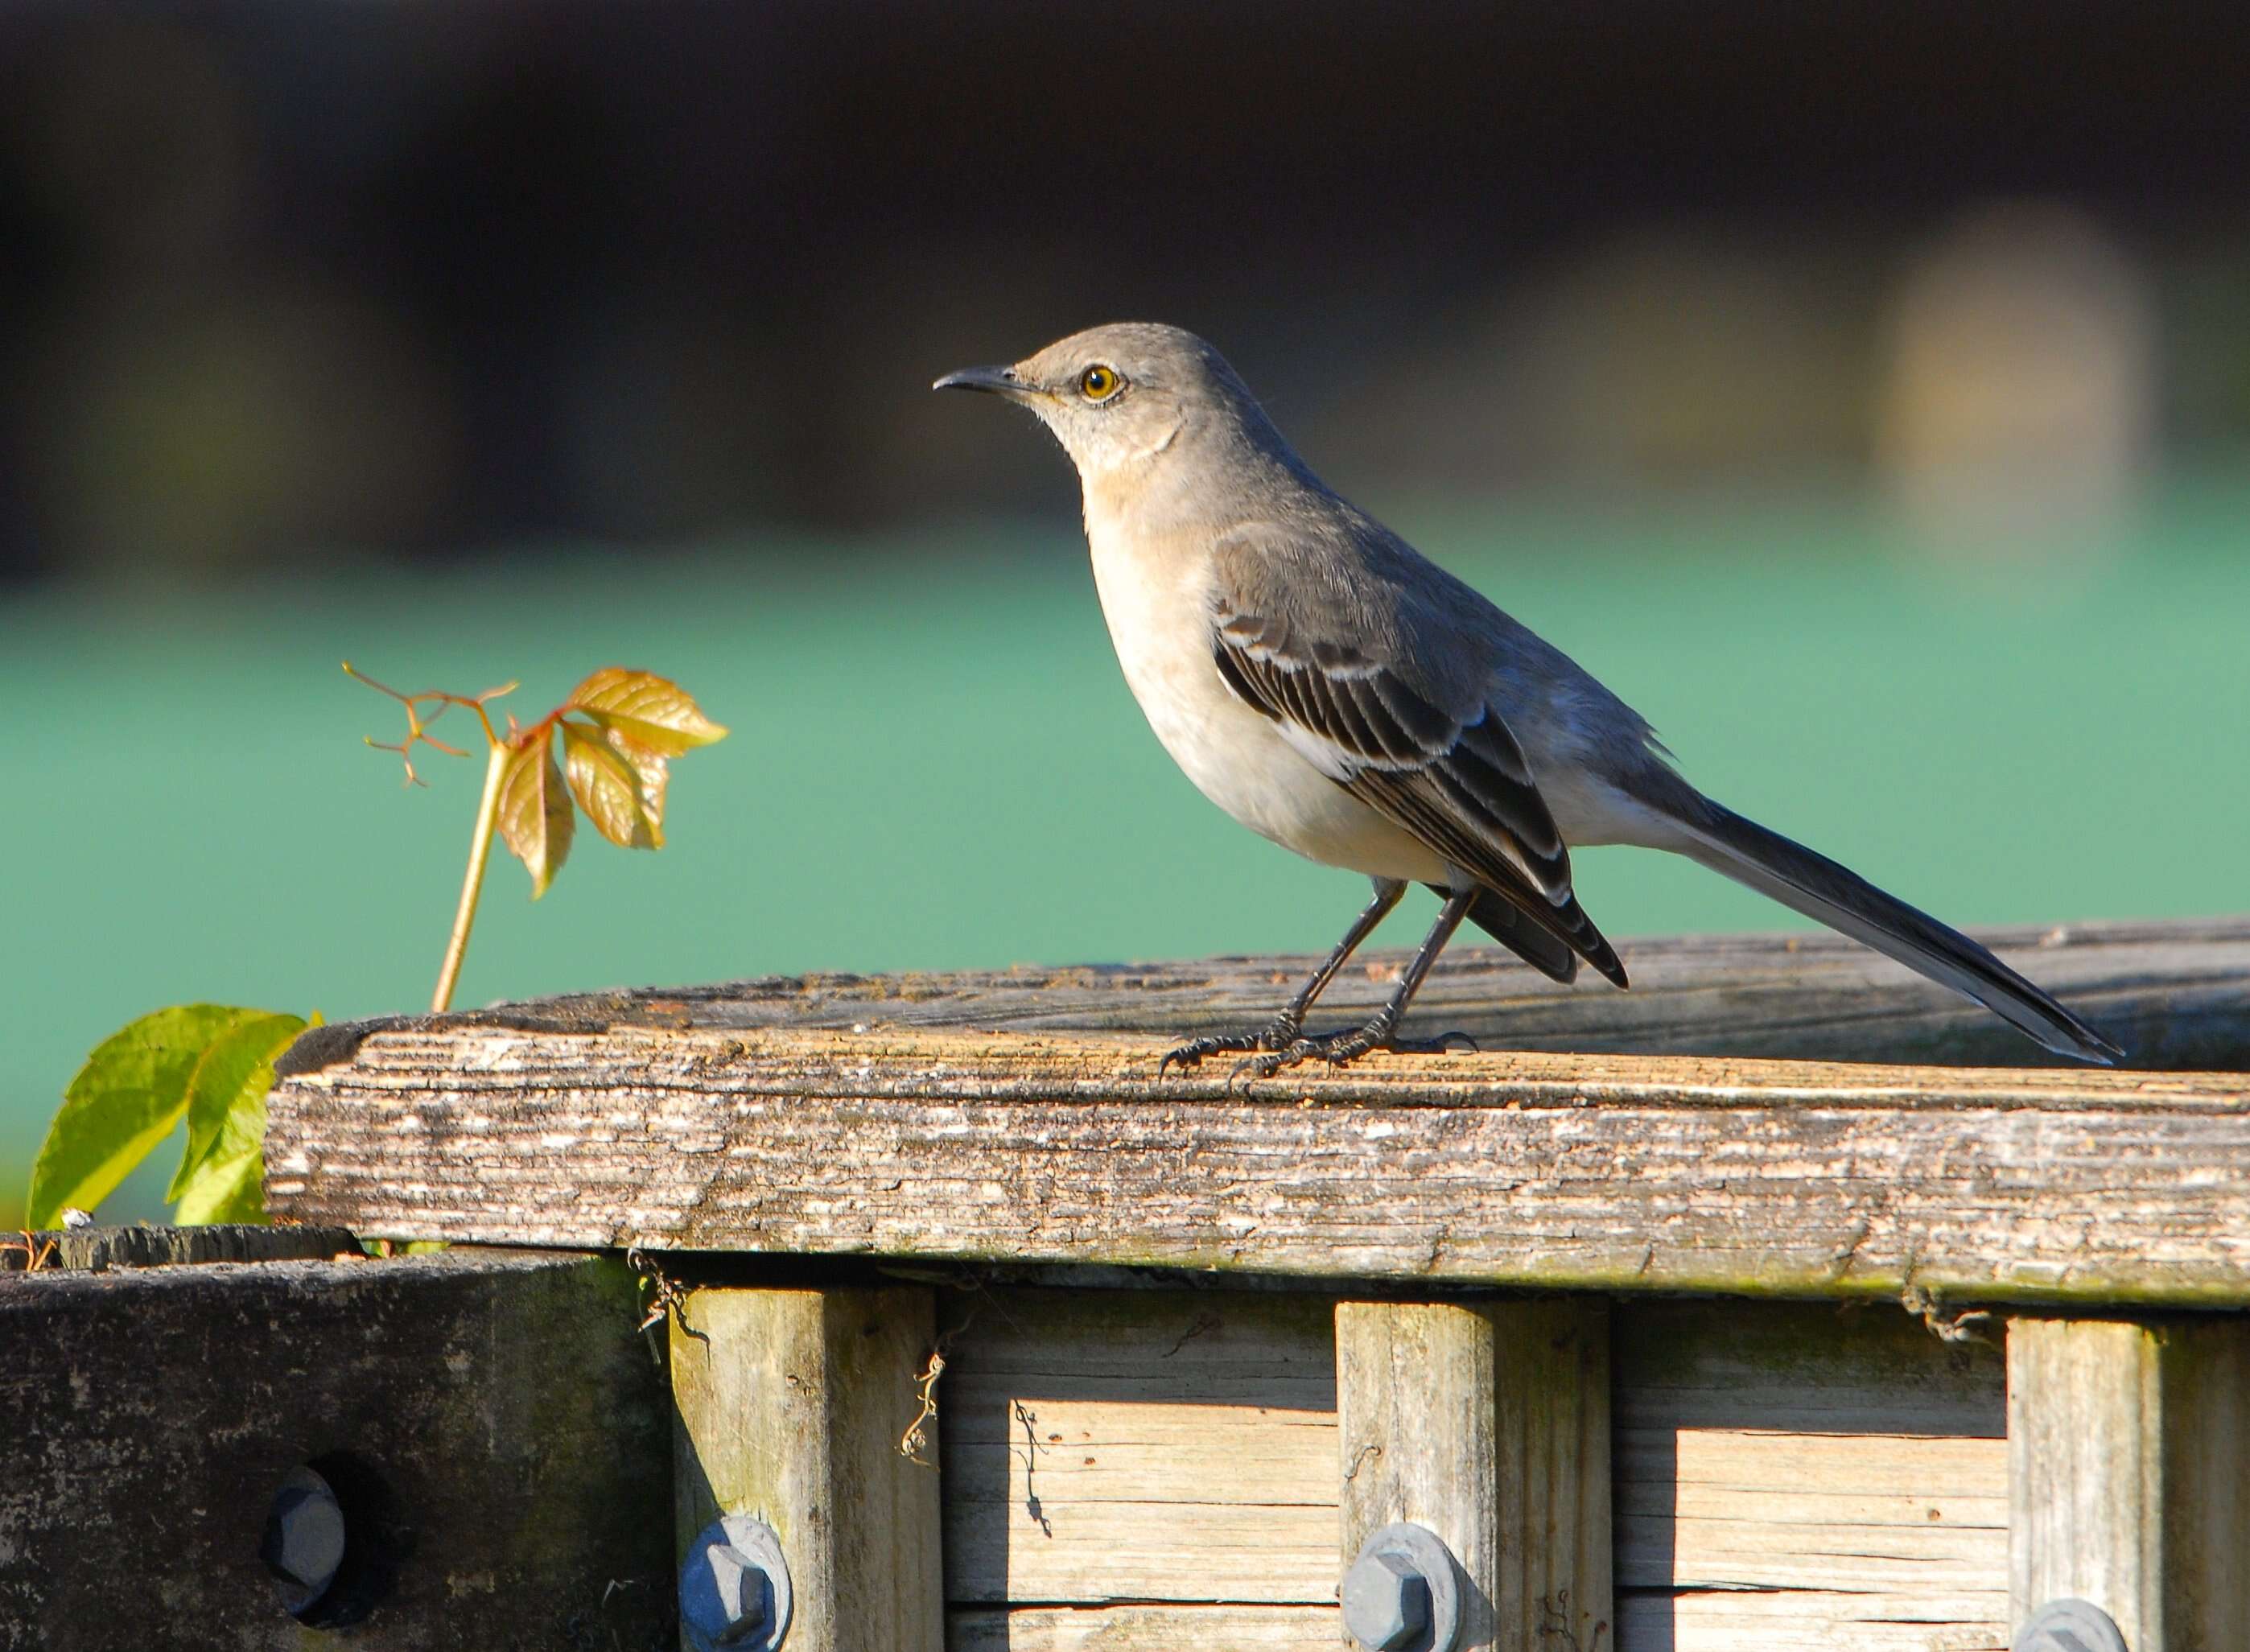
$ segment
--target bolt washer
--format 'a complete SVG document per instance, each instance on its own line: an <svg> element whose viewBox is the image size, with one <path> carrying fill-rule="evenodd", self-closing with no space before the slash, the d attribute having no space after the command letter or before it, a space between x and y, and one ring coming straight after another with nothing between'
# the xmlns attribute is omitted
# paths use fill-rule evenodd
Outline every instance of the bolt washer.
<svg viewBox="0 0 2250 1652"><path fill-rule="evenodd" d="M2046 1603L2033 1614L2013 1641L2012 1652L2129 1652L2127 1642L2115 1621L2102 1609L2082 1600L2066 1599Z"/></svg>
<svg viewBox="0 0 2250 1652"><path fill-rule="evenodd" d="M1386 1552L1405 1557L1429 1586L1430 1612L1428 1628L1403 1652L1451 1652L1459 1640L1464 1604L1459 1571L1444 1541L1426 1527L1412 1522L1398 1522L1380 1529L1367 1538L1355 1561Z"/></svg>

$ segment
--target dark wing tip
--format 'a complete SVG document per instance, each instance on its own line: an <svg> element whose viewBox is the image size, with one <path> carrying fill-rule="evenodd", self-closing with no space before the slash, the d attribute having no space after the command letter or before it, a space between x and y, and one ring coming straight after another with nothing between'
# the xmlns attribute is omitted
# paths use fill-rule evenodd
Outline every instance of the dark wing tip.
<svg viewBox="0 0 2250 1652"><path fill-rule="evenodd" d="M1620 990L1630 990L1630 983L1625 967L1608 942L1589 923L1591 944L1584 954L1595 969Z"/></svg>

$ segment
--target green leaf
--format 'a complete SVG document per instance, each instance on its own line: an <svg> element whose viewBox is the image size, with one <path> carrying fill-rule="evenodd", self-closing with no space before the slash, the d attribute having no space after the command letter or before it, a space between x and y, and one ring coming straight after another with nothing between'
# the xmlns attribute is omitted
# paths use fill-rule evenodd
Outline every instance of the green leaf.
<svg viewBox="0 0 2250 1652"><path fill-rule="evenodd" d="M273 1084L273 1062L307 1025L302 1017L273 1013L235 1026L214 1040L197 1065L190 1085L187 1112L187 1144L178 1169L165 1196L168 1201L183 1200L211 1160L237 1164L246 1157L258 1158L259 1179L262 1180L262 1140L266 1093ZM185 1205L175 1219L183 1223L215 1220L259 1220L262 1215L262 1199L255 1201L259 1216L214 1218L189 1215Z"/></svg>
<svg viewBox="0 0 2250 1652"><path fill-rule="evenodd" d="M673 757L726 737L727 729L707 719L693 698L671 681L649 672L612 667L594 672L574 690L564 708L579 710L638 744L666 757Z"/></svg>
<svg viewBox="0 0 2250 1652"><path fill-rule="evenodd" d="M645 806L641 778L635 765L613 744L605 731L566 720L561 723L569 787L583 809L604 837L623 847L652 849L661 846L661 835Z"/></svg>
<svg viewBox="0 0 2250 1652"><path fill-rule="evenodd" d="M69 1087L33 1166L27 1220L33 1227L53 1227L66 1205L94 1209L181 1120L199 1062L216 1040L241 1025L269 1018L269 1012L211 1004L163 1008L129 1024L96 1047Z"/></svg>
<svg viewBox="0 0 2250 1652"><path fill-rule="evenodd" d="M552 742L546 728L535 723L535 736L514 747L503 773L498 809L499 826L507 845L531 872L534 900L543 895L568 856L576 824L571 801L553 755Z"/></svg>
<svg viewBox="0 0 2250 1652"><path fill-rule="evenodd" d="M263 1200L263 1145L255 1145L239 1155L217 1155L205 1160L188 1182L175 1208L174 1220L182 1226L218 1223L262 1223L266 1220ZM265 1096L262 1090L257 1096L257 1113L262 1132Z"/></svg>

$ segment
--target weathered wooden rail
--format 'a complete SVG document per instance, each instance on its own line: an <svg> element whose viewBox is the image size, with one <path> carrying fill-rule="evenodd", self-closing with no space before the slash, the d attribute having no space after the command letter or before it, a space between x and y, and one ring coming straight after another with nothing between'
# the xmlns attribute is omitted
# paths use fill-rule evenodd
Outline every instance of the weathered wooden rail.
<svg viewBox="0 0 2250 1652"><path fill-rule="evenodd" d="M1458 944L1446 952L1417 997L1412 1023L1428 1031L1459 1028L1501 1049L1589 1055L1625 1054L2019 1066L2060 1064L1987 1013L1833 934L1805 933L1638 939L1625 948L1635 985L1625 994L1589 979L1563 989L1497 948ZM1309 957L1226 957L1193 962L881 976L830 974L768 978L707 986L593 992L439 1018L398 1018L316 1029L298 1046L300 1067L320 1066L376 1031L437 1026L460 1033L480 1026L569 1033L640 1027L659 1030L847 1029L859 1024L908 1029L1126 1033L1150 1040L1260 1025L1316 960ZM2250 916L2190 922L2085 924L1981 931L1979 936L2122 1041L2141 1069L2226 1069L2250 1063ZM1328 992L1322 1007L1341 1024L1382 1004L1405 955L1370 949Z"/></svg>
<svg viewBox="0 0 2250 1652"><path fill-rule="evenodd" d="M2250 1636L2250 920L2017 933L1997 944L2135 1052L2133 1071L2046 1067L2008 1030L1854 949L1814 937L1634 945L1635 994L1559 991L1497 955L1463 949L1432 976L1417 1020L1486 1040L1485 1053L1398 1058L1229 1089L1225 1070L1157 1075L1172 1037L1267 1013L1300 960L911 978L826 977L583 997L315 1031L292 1052L269 1109L268 1203L288 1219L455 1244L442 1260L169 1270L273 1281L259 1303L289 1302L291 1268L397 1299L369 1329L332 1304L349 1352L328 1368L265 1306L166 1356L234 1367L194 1392L197 1427L257 1448L163 1459L195 1508L242 1507L207 1589L166 1577L175 1611L235 1589L205 1645L297 1645L240 1538L291 1462L358 1462L418 1540L356 1607L355 1645L671 1645L673 1562L710 1583L698 1533L721 1517L762 1518L787 1565L792 1649L1296 1649L1339 1645L1338 1581L1370 1536L1411 1520L1444 1539L1460 1576L1461 1646L1557 1652L1959 1652L2004 1648L2044 1605L2081 1595L2109 1614L2131 1652L2240 1652ZM51 1582L70 1509L0 1492L0 1612L93 1611L100 1598ZM74 1387L41 1426L43 1462L100 1441L74 1499L119 1490L162 1509L127 1420ZM614 1254L629 1247L672 1282L662 1373L639 1340L635 1291ZM93 1282L0 1284L0 1317L43 1327ZM1390 956L1336 989L1336 1017L1380 999ZM411 1294L470 1278L457 1297L410 1338ZM669 1388L672 1461L652 1465L647 1431ZM496 1249L546 1246L545 1275ZM0 1647L108 1643L20 1634ZM462 1315L484 1289L485 1340Z"/></svg>

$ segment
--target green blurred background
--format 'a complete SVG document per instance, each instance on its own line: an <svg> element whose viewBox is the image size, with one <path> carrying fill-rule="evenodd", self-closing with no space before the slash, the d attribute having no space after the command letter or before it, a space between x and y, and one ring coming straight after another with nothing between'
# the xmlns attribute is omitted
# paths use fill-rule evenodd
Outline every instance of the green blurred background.
<svg viewBox="0 0 2250 1652"><path fill-rule="evenodd" d="M2230 8L1625 6L1598 20L1426 7L1049 7L984 0L940 12L869 5L18 6L0 17L0 757L7 941L0 962L0 1221L16 1213L39 1130L86 1049L129 1017L201 999L349 1017L422 1006L442 950L476 795L475 765L431 757L421 791L360 737L396 738L396 708L340 674L343 658L400 687L473 690L515 676L527 717L603 663L675 675L734 735L679 764L663 854L627 854L587 833L538 907L514 861L496 861L459 1000L811 969L934 968L1326 946L1361 898L1354 879L1291 861L1204 805L1148 736L1108 653L1060 458L1018 414L925 391L932 376L1125 315L1191 324L1225 349L1319 470L1597 672L1653 721L1707 790L1963 924L2240 910L2250 795L2250 138L2243 26ZM1581 857L1586 904L1613 935L1787 925L1791 916L1684 863L1603 850ZM153 1215L166 1164L121 1191L107 1213Z"/></svg>

